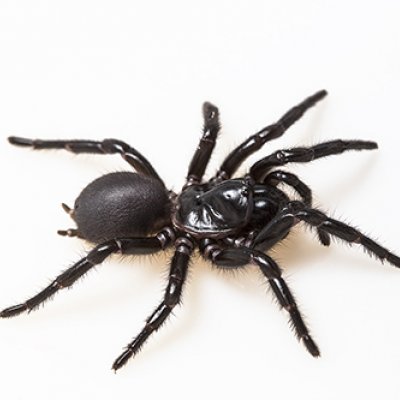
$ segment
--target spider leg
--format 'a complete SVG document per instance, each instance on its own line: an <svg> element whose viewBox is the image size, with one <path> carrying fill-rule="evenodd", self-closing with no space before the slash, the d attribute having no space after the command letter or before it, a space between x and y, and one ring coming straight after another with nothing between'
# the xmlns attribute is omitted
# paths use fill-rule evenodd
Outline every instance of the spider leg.
<svg viewBox="0 0 400 400"><path fill-rule="evenodd" d="M284 237L289 232L290 228L299 222L302 221L314 227L321 229L330 235L335 236L351 244L353 243L360 244L370 254L374 255L382 261L387 261L396 267L400 267L400 257L386 249L375 241L365 235L355 228L342 222L329 217L320 211L312 208L307 207L304 203L297 201L293 201L288 204L268 225L261 230L253 242L256 249L267 250Z"/></svg>
<svg viewBox="0 0 400 400"><path fill-rule="evenodd" d="M264 128L255 134L251 136L235 149L226 157L216 175L216 179L229 179L240 166L245 159L258 150L267 142L280 137L284 134L286 130L302 117L304 113L327 95L327 91L323 90L320 90L297 105L292 108L287 112L275 123Z"/></svg>
<svg viewBox="0 0 400 400"><path fill-rule="evenodd" d="M264 183L276 186L281 182L282 182L293 188L300 196L302 200L307 207L312 207L312 192L310 188L302 181L295 175L285 171L277 170L268 174L265 178ZM325 246L330 246L330 238L328 234L324 231L319 228L317 228L318 237L321 244Z"/></svg>
<svg viewBox="0 0 400 400"><path fill-rule="evenodd" d="M262 252L244 247L232 249L223 249L214 243L203 246L202 252L205 257L217 265L223 268L238 268L243 267L247 264L254 264L258 266L268 281L278 302L288 313L296 335L300 341L302 341L308 351L312 356L317 357L320 355L319 349L313 340L304 322L294 298L290 290L282 276L281 270L277 263L270 257Z"/></svg>
<svg viewBox="0 0 400 400"><path fill-rule="evenodd" d="M11 144L23 147L29 147L36 150L47 149L63 149L75 153L108 154L120 154L122 158L135 168L137 172L150 176L161 181L161 179L149 161L139 152L124 142L114 139L106 139L102 141L82 140L49 140L31 139L11 136L8 139Z"/></svg>
<svg viewBox="0 0 400 400"><path fill-rule="evenodd" d="M277 151L255 163L250 169L250 176L257 181L261 181L269 172L271 168L285 165L294 162L309 162L319 158L342 153L349 150L370 150L377 149L377 143L371 141L351 140L347 141L343 140L336 140L326 142L310 147L301 147Z"/></svg>
<svg viewBox="0 0 400 400"><path fill-rule="evenodd" d="M179 238L176 242L176 250L171 262L168 283L165 291L164 298L151 315L146 319L146 323L143 329L127 346L125 350L113 363L112 368L115 372L127 363L129 359L135 356L139 351L150 335L157 331L169 316L176 305L181 301L182 289L185 282L190 258L193 247L193 243L189 240L185 238Z"/></svg>
<svg viewBox="0 0 400 400"><path fill-rule="evenodd" d="M101 263L111 254L119 251L124 254L136 255L139 254L149 254L163 249L169 243L170 239L167 235L166 231L161 231L156 237L136 238L124 238L112 240L106 242L98 245L93 249L83 258L58 276L43 290L23 303L9 307L0 312L0 317L3 318L13 317L25 311L30 311L36 308L55 294L61 289L72 286L76 281L96 265Z"/></svg>
<svg viewBox="0 0 400 400"><path fill-rule="evenodd" d="M203 134L199 144L193 156L189 166L186 181L186 186L200 182L203 176L215 145L218 133L220 129L219 114L218 108L211 103L205 102L203 105L203 117L204 119Z"/></svg>
<svg viewBox="0 0 400 400"><path fill-rule="evenodd" d="M294 210L295 217L314 227L318 227L329 234L337 237L350 244L355 243L360 245L371 255L376 256L379 260L388 262L396 267L400 267L400 257L391 252L372 239L362 233L357 229L347 224L329 217L325 214L318 210L306 207L300 202L292 202L291 206Z"/></svg>

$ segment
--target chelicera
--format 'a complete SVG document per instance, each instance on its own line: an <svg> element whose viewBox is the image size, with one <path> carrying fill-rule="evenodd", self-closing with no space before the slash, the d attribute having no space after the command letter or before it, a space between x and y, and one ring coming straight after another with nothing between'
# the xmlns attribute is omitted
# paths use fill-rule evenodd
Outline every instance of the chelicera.
<svg viewBox="0 0 400 400"><path fill-rule="evenodd" d="M8 141L14 145L36 149L64 149L75 153L120 154L137 172L118 172L104 175L88 185L79 195L73 208L62 205L76 223L76 228L58 231L60 235L76 236L93 243L94 247L87 255L54 279L44 290L20 304L4 309L0 314L2 318L13 317L25 311L31 311L50 298L61 289L71 286L81 277L113 253L134 255L154 253L172 247L174 252L170 265L169 276L163 299L148 318L142 330L128 345L111 367L116 371L139 351L150 335L158 330L181 300L182 290L186 279L190 259L195 249L218 268L231 269L242 268L249 264L255 264L265 277L279 303L287 312L296 335L312 356L319 357L320 351L312 338L278 264L266 253L287 235L293 226L301 221L316 229L320 243L329 247L331 235L346 242L358 244L379 259L400 267L400 258L355 228L337 220L312 207L312 192L296 175L278 168L291 163L303 163L350 150L370 150L378 148L376 142L357 140L333 140L310 147L298 147L274 152L255 163L243 177L232 179L233 175L246 158L258 150L267 142L278 138L308 110L328 93L322 89L288 111L277 121L248 138L227 156L214 176L206 182L203 177L216 142L220 126L218 109L210 103L203 103L204 126L202 137L189 166L185 184L179 194L169 191L160 177L148 160L136 150L122 141L111 139L101 141L79 140L34 140L11 136ZM297 194L297 200L291 198L280 188L281 184L291 187Z"/></svg>

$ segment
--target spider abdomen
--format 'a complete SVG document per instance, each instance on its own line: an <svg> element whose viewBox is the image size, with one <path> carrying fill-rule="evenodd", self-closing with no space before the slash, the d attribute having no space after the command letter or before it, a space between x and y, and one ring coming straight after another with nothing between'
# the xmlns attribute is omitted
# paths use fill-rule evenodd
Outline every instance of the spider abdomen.
<svg viewBox="0 0 400 400"><path fill-rule="evenodd" d="M92 242L98 243L120 237L130 237L147 235L169 223L170 204L168 193L162 182L144 175L128 172L117 172L105 175L90 183L80 194L76 200L72 215L76 222L80 236Z"/></svg>

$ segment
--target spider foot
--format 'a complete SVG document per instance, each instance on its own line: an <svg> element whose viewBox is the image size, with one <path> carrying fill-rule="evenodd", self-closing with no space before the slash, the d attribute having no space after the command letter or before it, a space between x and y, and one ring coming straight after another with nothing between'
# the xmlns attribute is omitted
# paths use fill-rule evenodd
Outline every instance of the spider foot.
<svg viewBox="0 0 400 400"><path fill-rule="evenodd" d="M219 126L219 119L218 121L219 116L219 112L217 107L211 103L206 101L203 105L203 114L205 121L208 125L212 125Z"/></svg>
<svg viewBox="0 0 400 400"><path fill-rule="evenodd" d="M26 304L18 304L20 305L15 305L5 309L0 312L0 318L8 318L16 316L23 312L27 310L27 308L28 308Z"/></svg>
<svg viewBox="0 0 400 400"><path fill-rule="evenodd" d="M9 143L15 145L25 147L32 147L33 145L33 140L26 138L11 136L8 138Z"/></svg>
<svg viewBox="0 0 400 400"><path fill-rule="evenodd" d="M131 349L129 348L127 348L114 362L112 366L112 370L115 372L126 364L128 360L132 357L133 353Z"/></svg>
<svg viewBox="0 0 400 400"><path fill-rule="evenodd" d="M306 348L310 354L314 357L320 357L320 352L318 347L313 340L310 335L305 335L301 338Z"/></svg>

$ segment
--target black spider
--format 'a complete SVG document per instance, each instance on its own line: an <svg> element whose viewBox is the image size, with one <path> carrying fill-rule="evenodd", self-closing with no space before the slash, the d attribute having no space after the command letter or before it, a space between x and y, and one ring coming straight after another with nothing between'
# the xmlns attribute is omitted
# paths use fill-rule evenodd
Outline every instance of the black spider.
<svg viewBox="0 0 400 400"><path fill-rule="evenodd" d="M170 267L169 277L163 300L147 319L144 328L128 345L111 367L116 371L138 352L150 335L160 327L181 299L182 289L186 279L189 261L194 249L198 248L202 256L220 268L241 268L248 264L256 264L267 279L280 305L287 311L296 335L313 357L318 357L320 353L306 326L278 265L266 252L287 235L292 227L301 221L316 228L320 242L327 247L330 243L330 234L347 242L360 244L371 254L400 268L400 258L354 228L329 217L322 212L313 208L311 189L295 175L275 168L294 162L309 162L319 158L352 150L370 150L378 148L376 142L355 140L335 140L308 147L300 147L277 151L255 163L244 177L235 179L231 178L243 161L270 140L278 138L310 108L328 93L322 89L285 113L276 123L266 127L250 137L228 155L215 176L206 183L202 180L220 129L218 108L208 102L203 105L204 127L202 137L190 164L185 184L180 195L167 190L162 180L149 162L138 151L121 141L107 138L101 142L85 140L34 140L16 137L9 137L10 144L37 149L65 149L75 153L120 154L138 173L120 172L104 175L87 186L78 197L72 210L63 203L63 208L76 222L78 228L59 231L61 235L76 236L97 244L84 258L62 273L43 290L23 303L7 308L0 313L0 318L11 317L36 308L62 288L69 287L80 277L113 253L136 255L153 253L172 246L175 250ZM302 201L293 201L277 187L280 182L290 186L298 193Z"/></svg>

